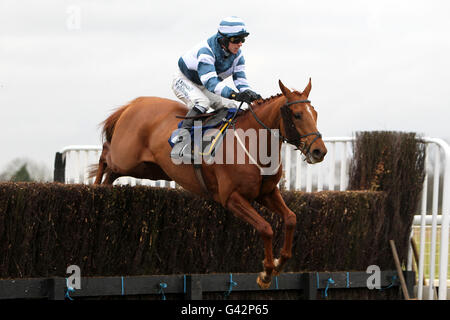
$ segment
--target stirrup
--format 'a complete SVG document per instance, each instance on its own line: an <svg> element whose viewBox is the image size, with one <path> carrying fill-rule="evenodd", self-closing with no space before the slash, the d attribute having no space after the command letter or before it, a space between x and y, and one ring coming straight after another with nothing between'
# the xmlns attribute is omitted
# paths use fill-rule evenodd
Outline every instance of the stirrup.
<svg viewBox="0 0 450 320"><path fill-rule="evenodd" d="M174 136L171 140L171 142L175 145L183 141L184 139L183 135L181 134Z"/></svg>
<svg viewBox="0 0 450 320"><path fill-rule="evenodd" d="M184 141L182 139L180 142L176 143L175 144L172 149L170 155L171 159L181 159L189 162L194 161L196 157L193 155L191 150L189 141L182 142Z"/></svg>
<svg viewBox="0 0 450 320"><path fill-rule="evenodd" d="M177 144L188 138L189 134L190 133L183 128L179 128L173 133L170 140L172 144L176 145Z"/></svg>

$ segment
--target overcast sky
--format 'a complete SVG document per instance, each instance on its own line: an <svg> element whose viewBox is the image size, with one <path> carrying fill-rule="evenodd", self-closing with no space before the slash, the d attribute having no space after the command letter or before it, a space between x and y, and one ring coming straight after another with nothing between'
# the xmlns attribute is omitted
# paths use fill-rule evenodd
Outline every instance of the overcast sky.
<svg viewBox="0 0 450 320"><path fill-rule="evenodd" d="M318 127L324 136L351 136L355 131L368 130L414 131L426 136L450 139L450 0L407 0L337 1L333 0L283 1L222 1L40 0L0 0L0 171L15 157L28 157L53 169L54 154L66 146L76 144L99 145L101 141L99 125L114 109L139 96L158 96L176 99L170 87L179 56L196 44L214 34L221 19L232 14L243 18L251 34L242 49L246 59L247 77L252 87L264 97L279 93L278 78L288 87L303 90L310 76L313 84L310 98L319 114Z"/></svg>

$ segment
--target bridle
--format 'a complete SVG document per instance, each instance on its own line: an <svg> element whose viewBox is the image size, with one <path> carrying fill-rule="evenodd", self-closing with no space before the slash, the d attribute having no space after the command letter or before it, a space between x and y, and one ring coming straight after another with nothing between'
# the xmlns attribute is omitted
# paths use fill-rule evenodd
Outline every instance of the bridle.
<svg viewBox="0 0 450 320"><path fill-rule="evenodd" d="M313 132L302 135L298 132L292 119L293 115L292 108L291 110L290 106L298 103L310 103L310 100L297 100L290 102L286 101L286 102L281 108L281 113L283 120L287 137L283 136L280 131L279 139L285 142L294 145L298 150L302 151L305 155L309 154L311 146L317 139L322 138L321 132ZM253 115L256 121L267 130L270 132L272 130L267 126L258 118L250 104L248 104L249 108ZM313 135L316 135L312 142L307 145L305 141L301 140Z"/></svg>

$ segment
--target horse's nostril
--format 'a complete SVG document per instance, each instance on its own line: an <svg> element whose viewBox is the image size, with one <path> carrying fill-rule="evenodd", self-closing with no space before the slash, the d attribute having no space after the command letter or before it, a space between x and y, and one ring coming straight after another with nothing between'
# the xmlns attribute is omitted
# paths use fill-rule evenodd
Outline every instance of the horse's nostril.
<svg viewBox="0 0 450 320"><path fill-rule="evenodd" d="M321 159L323 156L323 154L321 150L319 149L314 149L312 152L313 157L316 159Z"/></svg>

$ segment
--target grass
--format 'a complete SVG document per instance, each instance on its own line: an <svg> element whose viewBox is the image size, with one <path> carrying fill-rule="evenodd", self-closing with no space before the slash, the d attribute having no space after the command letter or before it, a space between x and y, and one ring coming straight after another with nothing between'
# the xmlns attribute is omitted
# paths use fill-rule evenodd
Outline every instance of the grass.
<svg viewBox="0 0 450 320"><path fill-rule="evenodd" d="M430 264L431 242L431 236L432 230L431 226L427 226L425 232L425 251L424 270L425 278L429 280L430 274ZM439 270L440 238L441 234L440 230L440 226L437 227L436 240L437 238L436 250L435 269L434 267L435 275L435 279L438 279L439 275ZM413 236L420 254L420 226L418 226L413 228ZM448 272L447 279L450 280L450 263L448 267Z"/></svg>

